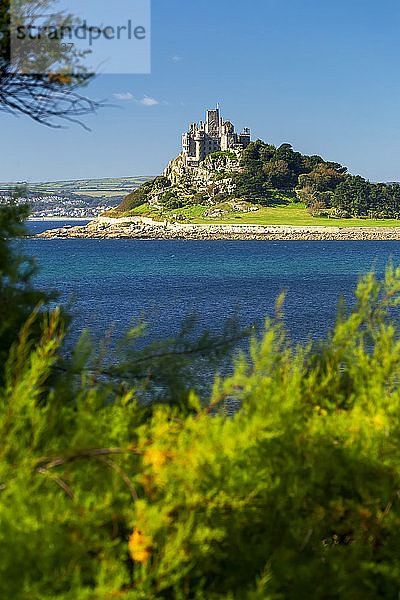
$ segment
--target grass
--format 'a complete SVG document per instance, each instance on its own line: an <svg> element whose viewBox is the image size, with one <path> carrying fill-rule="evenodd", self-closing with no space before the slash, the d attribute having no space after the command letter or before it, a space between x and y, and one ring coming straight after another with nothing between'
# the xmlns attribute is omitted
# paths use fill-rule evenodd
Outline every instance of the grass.
<svg viewBox="0 0 400 600"><path fill-rule="evenodd" d="M400 227L400 219L362 219L358 218L344 219L313 217L307 213L303 203L292 203L288 205L283 204L270 207L262 207L257 211L246 213L236 212L219 219L191 219L192 222L207 223L222 223L231 224L236 223L264 225L281 225L304 226L350 227Z"/></svg>
<svg viewBox="0 0 400 600"><path fill-rule="evenodd" d="M182 215L186 217L191 221L199 221L206 210L211 208L203 205L194 205L186 208L174 209L169 210L171 211L164 211L164 215L168 217L173 217L173 215Z"/></svg>
<svg viewBox="0 0 400 600"><path fill-rule="evenodd" d="M298 202L287 204L279 204L269 207L263 207L258 210L247 213L239 212L234 212L221 218L202 218L203 213L210 207L197 205L184 208L161 212L156 209L150 209L146 203L123 215L128 216L146 216L158 220L167 218L172 220L177 215L182 215L186 217L185 222L190 223L239 224L276 225L307 226L346 227L400 227L400 219L374 219L360 218L342 219L313 217L308 214L303 204Z"/></svg>

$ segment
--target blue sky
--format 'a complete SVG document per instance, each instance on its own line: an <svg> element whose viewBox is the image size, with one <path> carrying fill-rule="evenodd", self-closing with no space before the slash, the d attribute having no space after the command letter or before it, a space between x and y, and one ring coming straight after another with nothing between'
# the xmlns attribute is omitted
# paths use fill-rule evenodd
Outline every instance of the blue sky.
<svg viewBox="0 0 400 600"><path fill-rule="evenodd" d="M85 118L91 132L73 125L61 130L51 130L28 119L0 113L0 132L3 150L0 171L1 181L35 181L158 174L179 151L181 134L190 123L204 118L204 110L219 101L225 118L232 120L238 128L250 126L253 140L259 138L274 144L289 142L298 150L343 163L352 171L375 181L400 180L400 3L393 1L338 1L331 3L312 0L250 0L246 3L230 0L152 0L152 72L148 75L101 75L84 92L94 98L106 100L113 105Z"/></svg>

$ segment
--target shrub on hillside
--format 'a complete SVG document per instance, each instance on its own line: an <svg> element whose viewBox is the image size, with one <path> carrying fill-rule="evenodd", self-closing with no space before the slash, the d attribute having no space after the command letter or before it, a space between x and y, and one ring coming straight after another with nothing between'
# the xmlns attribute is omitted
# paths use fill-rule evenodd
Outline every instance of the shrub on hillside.
<svg viewBox="0 0 400 600"><path fill-rule="evenodd" d="M167 188L171 185L169 180L162 176L158 176L150 181L146 182L125 197L115 210L117 212L127 212L147 202L151 193L162 189Z"/></svg>

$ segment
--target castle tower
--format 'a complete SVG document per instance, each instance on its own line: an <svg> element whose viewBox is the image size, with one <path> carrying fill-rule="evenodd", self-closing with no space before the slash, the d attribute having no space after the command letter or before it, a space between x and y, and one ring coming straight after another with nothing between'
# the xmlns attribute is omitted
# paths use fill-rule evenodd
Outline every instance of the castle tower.
<svg viewBox="0 0 400 600"><path fill-rule="evenodd" d="M250 130L249 128L244 128L242 133L238 135L239 139L239 143L242 145L243 149L247 148L251 141Z"/></svg>
<svg viewBox="0 0 400 600"><path fill-rule="evenodd" d="M220 133L220 126L219 107L214 110L207 110L207 114L205 127L205 131L209 136L214 137L218 137Z"/></svg>

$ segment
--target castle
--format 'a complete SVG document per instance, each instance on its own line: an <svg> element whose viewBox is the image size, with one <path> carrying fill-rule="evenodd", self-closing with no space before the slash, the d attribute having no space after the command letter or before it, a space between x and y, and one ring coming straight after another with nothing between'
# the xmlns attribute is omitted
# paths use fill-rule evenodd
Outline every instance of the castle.
<svg viewBox="0 0 400 600"><path fill-rule="evenodd" d="M229 121L224 122L219 112L219 104L216 109L206 110L206 122L195 123L190 125L190 129L182 135L182 155L185 167L196 167L209 154L219 151L224 151L229 149L236 150L244 150L250 143L250 129L244 128L242 134L235 133L234 125Z"/></svg>

